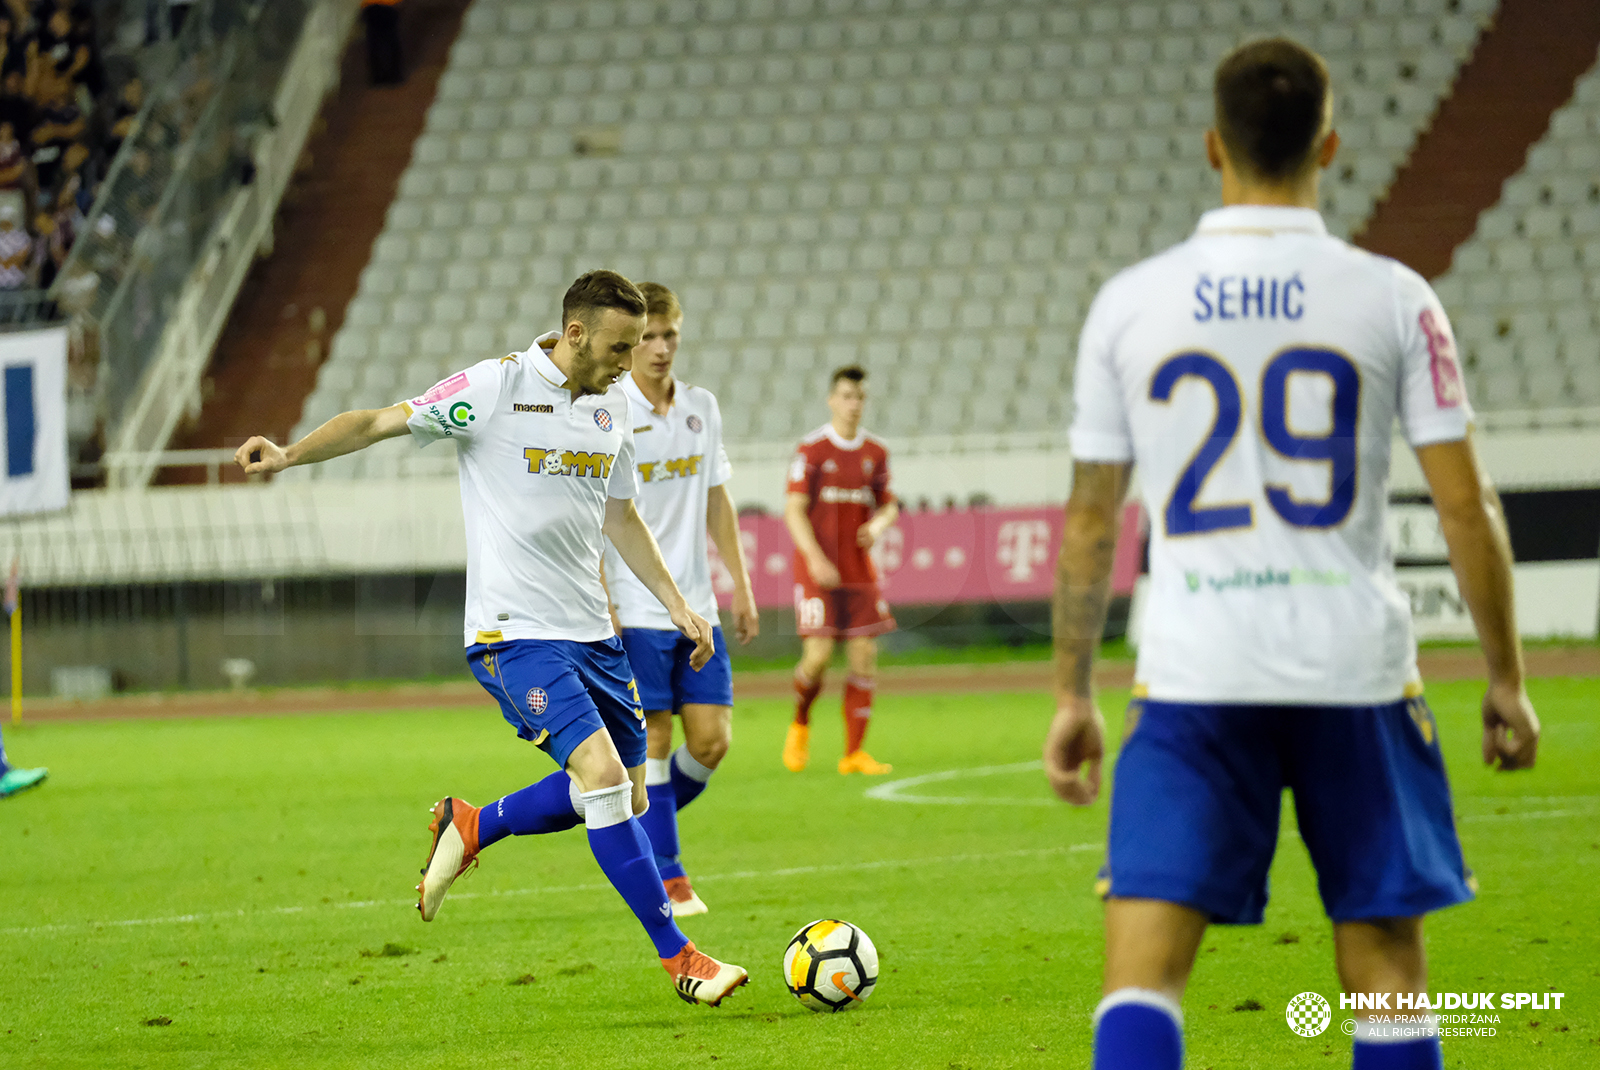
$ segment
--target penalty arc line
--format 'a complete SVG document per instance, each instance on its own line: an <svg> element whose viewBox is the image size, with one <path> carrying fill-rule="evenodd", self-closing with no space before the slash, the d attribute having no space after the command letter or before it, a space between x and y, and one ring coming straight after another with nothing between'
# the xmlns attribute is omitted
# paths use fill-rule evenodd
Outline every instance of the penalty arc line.
<svg viewBox="0 0 1600 1070"><path fill-rule="evenodd" d="M828 873L868 871L901 867L913 867L996 861L1011 858L1043 857L1104 849L1104 843L1097 841L1052 847L985 853L971 853L920 858L891 859L697 875L696 882L780 878ZM312 912L316 907L297 905L248 910L196 913L148 918L63 923L0 929L0 935L28 935L70 931L196 923L257 916L281 916ZM522 888L483 892L464 892L452 894L451 899L488 899L610 890L611 883L595 882L560 886ZM415 907L416 899L384 899L327 904L330 909L360 909L397 906Z"/></svg>
<svg viewBox="0 0 1600 1070"><path fill-rule="evenodd" d="M1066 807L1066 803L1051 797L965 796L948 796L917 794L905 790L925 785L965 779L1043 770L1042 759L1023 762L948 770L899 779L874 786L863 793L865 797L880 801L917 804L968 806L992 805ZM1456 796L1456 802L1471 798L1488 802L1555 803L1569 804L1566 808L1500 813L1457 814L1457 821L1462 823L1557 818L1589 815L1596 811L1597 795L1511 797L1497 796Z"/></svg>

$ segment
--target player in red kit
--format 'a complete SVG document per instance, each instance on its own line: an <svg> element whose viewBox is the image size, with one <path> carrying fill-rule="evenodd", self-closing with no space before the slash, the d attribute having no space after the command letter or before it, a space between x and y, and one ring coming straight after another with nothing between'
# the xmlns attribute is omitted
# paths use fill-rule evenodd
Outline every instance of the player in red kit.
<svg viewBox="0 0 1600 1070"><path fill-rule="evenodd" d="M892 768L871 758L861 747L871 715L877 659L877 636L896 628L878 588L877 571L867 551L898 518L898 506L889 489L888 455L884 443L860 429L867 373L853 364L833 372L828 399L832 419L801 441L789 472L785 520L795 546L795 597L798 633L804 645L795 676L796 714L786 739L782 761L792 772L804 769L809 759L809 716L837 639L845 640L848 668L843 709L846 732L845 753L838 766L840 773L883 774Z"/></svg>

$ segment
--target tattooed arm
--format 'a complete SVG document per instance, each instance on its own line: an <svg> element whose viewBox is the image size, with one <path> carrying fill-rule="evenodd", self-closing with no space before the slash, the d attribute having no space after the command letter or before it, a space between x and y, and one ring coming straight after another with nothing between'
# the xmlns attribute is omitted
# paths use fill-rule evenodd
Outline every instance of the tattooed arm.
<svg viewBox="0 0 1600 1070"><path fill-rule="evenodd" d="M1092 699L1092 666L1103 628L1110 595L1110 580L1118 526L1118 512L1128 486L1131 465L1077 462L1065 518L1063 539L1058 561L1052 611L1057 711L1044 744L1045 769L1055 791L1062 799L1085 806L1098 797L1104 742L1104 722Z"/></svg>

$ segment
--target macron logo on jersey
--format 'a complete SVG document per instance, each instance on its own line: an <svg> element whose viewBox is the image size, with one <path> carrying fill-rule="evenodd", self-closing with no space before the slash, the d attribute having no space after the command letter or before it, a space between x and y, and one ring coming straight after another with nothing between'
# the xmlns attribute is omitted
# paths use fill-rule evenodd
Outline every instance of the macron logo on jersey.
<svg viewBox="0 0 1600 1070"><path fill-rule="evenodd" d="M604 478L609 477L615 455L595 452L549 449L529 447L523 450L530 474Z"/></svg>
<svg viewBox="0 0 1600 1070"><path fill-rule="evenodd" d="M664 481L669 479L690 477L699 474L701 464L703 460L703 455L693 455L688 457L673 459L661 462L639 463L638 468L643 482L647 483Z"/></svg>

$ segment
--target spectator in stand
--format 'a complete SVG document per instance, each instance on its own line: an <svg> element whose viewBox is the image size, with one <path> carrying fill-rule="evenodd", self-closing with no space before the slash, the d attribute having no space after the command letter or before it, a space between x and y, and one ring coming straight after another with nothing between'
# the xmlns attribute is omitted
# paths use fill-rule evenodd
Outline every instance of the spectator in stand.
<svg viewBox="0 0 1600 1070"><path fill-rule="evenodd" d="M7 9L0 8L0 77L14 69L26 71L25 45L17 31L17 26Z"/></svg>
<svg viewBox="0 0 1600 1070"><path fill-rule="evenodd" d="M105 143L105 155L108 160L113 159L120 150L122 144L132 132L135 120L143 104L142 82L137 78L131 78L123 87L111 114L108 137Z"/></svg>
<svg viewBox="0 0 1600 1070"><path fill-rule="evenodd" d="M29 160L11 122L0 117L0 190L26 190L31 186Z"/></svg>
<svg viewBox="0 0 1600 1070"><path fill-rule="evenodd" d="M14 291L29 288L34 244L32 238L22 224L24 217L24 201L20 191L6 191L0 194L0 291Z"/></svg>
<svg viewBox="0 0 1600 1070"><path fill-rule="evenodd" d="M399 0L362 0L362 16L365 27L370 81L372 85L394 85L403 83L404 77L399 28Z"/></svg>
<svg viewBox="0 0 1600 1070"><path fill-rule="evenodd" d="M65 8L57 7L49 13L37 37L34 55L39 66L35 75L38 95L45 96L53 92L54 86L46 87L46 82L64 82L74 85L84 81L91 59L91 45L81 39L75 28L71 12Z"/></svg>
<svg viewBox="0 0 1600 1070"><path fill-rule="evenodd" d="M195 0L167 0L170 34L174 40L178 37L189 15Z"/></svg>
<svg viewBox="0 0 1600 1070"><path fill-rule="evenodd" d="M32 158L40 191L54 191L64 176L64 155L68 147L83 138L87 121L72 98L71 83L52 80L47 97L43 100L38 125L33 129L32 139L34 150Z"/></svg>
<svg viewBox="0 0 1600 1070"><path fill-rule="evenodd" d="M82 221L76 202L79 179L74 174L60 190L54 211L41 211L35 221L36 240L33 272L38 290L48 290L65 262Z"/></svg>

